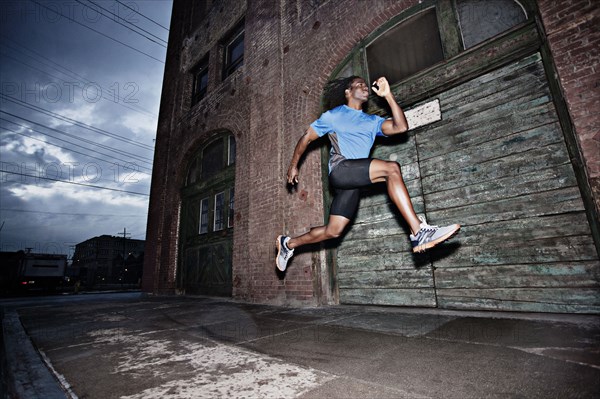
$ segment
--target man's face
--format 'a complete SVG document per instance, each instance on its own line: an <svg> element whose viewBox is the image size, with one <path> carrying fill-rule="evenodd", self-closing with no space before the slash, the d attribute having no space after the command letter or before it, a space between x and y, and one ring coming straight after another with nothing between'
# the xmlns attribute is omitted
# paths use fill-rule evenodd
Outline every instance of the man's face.
<svg viewBox="0 0 600 399"><path fill-rule="evenodd" d="M353 98L362 101L367 101L369 94L369 89L364 79L360 78L356 78L352 83L350 88L347 94L347 99Z"/></svg>

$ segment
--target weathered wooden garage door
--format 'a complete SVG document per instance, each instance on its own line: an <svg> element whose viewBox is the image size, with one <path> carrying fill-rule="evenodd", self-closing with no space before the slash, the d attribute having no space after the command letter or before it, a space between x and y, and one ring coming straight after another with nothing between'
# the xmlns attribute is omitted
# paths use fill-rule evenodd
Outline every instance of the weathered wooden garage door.
<svg viewBox="0 0 600 399"><path fill-rule="evenodd" d="M196 294L226 296L230 296L232 289L232 278L231 274L232 266L232 247L230 239L224 239L219 242L215 242L205 245L194 246L186 250L185 255L185 280L183 284L188 294Z"/></svg>
<svg viewBox="0 0 600 399"><path fill-rule="evenodd" d="M233 135L223 134L212 140L197 152L189 164L186 185L182 191L182 201L180 244L181 258L178 271L178 287L189 294L230 296L232 292L232 262L234 207L235 143Z"/></svg>
<svg viewBox="0 0 600 399"><path fill-rule="evenodd" d="M364 196L356 222L338 249L337 276L341 303L435 306L447 308L490 309L557 312L600 312L600 301L598 293L600 265L580 194L546 78L540 54L536 53L448 90L438 96L443 120L410 132L405 142L390 142L376 147L374 157L399 161L417 212L425 214L431 224L460 223L464 226L458 237L425 255L413 256L409 247L408 230L380 186Z"/></svg>

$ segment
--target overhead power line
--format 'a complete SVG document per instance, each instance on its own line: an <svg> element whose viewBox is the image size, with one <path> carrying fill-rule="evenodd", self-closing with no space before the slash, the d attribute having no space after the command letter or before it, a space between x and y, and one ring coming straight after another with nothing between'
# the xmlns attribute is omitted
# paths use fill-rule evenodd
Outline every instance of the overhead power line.
<svg viewBox="0 0 600 399"><path fill-rule="evenodd" d="M87 187L106 190L126 193L130 194L146 196L149 197L150 194L118 189L113 188L94 185L57 179L46 177L29 175L24 173L16 172L12 171L0 170L0 173L5 173L38 179L58 182L68 184L70 184Z"/></svg>
<svg viewBox="0 0 600 399"><path fill-rule="evenodd" d="M96 157L92 155L83 153L73 149L61 146L33 136L11 129L7 127L2 128L16 134L50 145L75 153L82 155L105 162L110 163L108 160L101 158ZM70 142L66 140L62 140L53 136L39 132L35 130L31 129L33 132L46 135L52 138L67 142L69 144L89 150L89 149ZM125 161L118 158L113 158L113 159L129 163L129 161ZM3 118L0 118L2 120L14 123ZM101 155L108 155L95 151ZM20 126L25 126L23 125L16 124ZM147 174L143 172L139 173Z"/></svg>
<svg viewBox="0 0 600 399"><path fill-rule="evenodd" d="M166 64L161 60L136 48L116 39L101 32L68 16L65 16L62 12L58 12L42 4L35 0L29 0L32 2L54 13L58 14L63 17L77 24L95 32L126 47L157 61L162 64Z"/></svg>
<svg viewBox="0 0 600 399"><path fill-rule="evenodd" d="M25 45L14 39L14 37L10 37L0 33L0 34L4 39L13 43L31 53L35 55L31 55L7 43L11 50L18 52L38 62L55 70L64 75L71 77L80 82L87 84L97 84L97 83L88 79L63 65L49 58ZM156 113L146 109L136 104L132 104L130 107L121 96L115 96L120 100L119 104L133 110L144 113L156 119L157 115ZM37 57L47 61L54 65L49 65L35 58ZM110 91L100 85L99 85L103 90ZM48 74L46 71L40 71L40 72ZM24 63L23 61L16 60L19 62ZM16 32L13 36L17 36Z"/></svg>
<svg viewBox="0 0 600 399"><path fill-rule="evenodd" d="M126 8L133 11L134 12L139 15L151 22L162 28L167 31L170 29L164 26L152 19L146 16L128 5L121 2L122 1L116 0L116 2L120 4Z"/></svg>
<svg viewBox="0 0 600 399"><path fill-rule="evenodd" d="M109 150L121 155L127 156L131 158L137 158L138 160L147 164L151 164L152 163L144 160L145 158L104 145L75 135L70 133L66 132L50 127L4 111L0 110L0 112L19 119L56 132L64 135L101 148ZM1 119L27 129L32 127L24 125L0 117ZM66 141L66 140L55 137L43 132L36 132L62 141ZM111 157L116 159L116 157L105 154L101 154ZM95 150L91 150L94 151L100 153ZM149 168L144 168L149 170Z"/></svg>
<svg viewBox="0 0 600 399"><path fill-rule="evenodd" d="M87 1L97 7L118 18L137 28L155 38L165 43L168 43L163 39L141 28L122 18L118 15L97 4L90 0ZM164 44L160 43L153 39L118 21L119 20L114 20L114 22L139 35L165 48L167 47ZM79 0L74 0L78 3L84 6L95 11L98 11L87 4L84 3Z"/></svg>
<svg viewBox="0 0 600 399"><path fill-rule="evenodd" d="M97 85L102 91L101 98L111 101L119 105L134 111L144 114L149 117L156 118L157 115L139 106L130 106L122 96L116 95L112 98L106 96L106 93L111 91L95 82L87 80L82 80L75 78L79 83L84 83L84 85ZM9 54L5 54L1 57L12 59L12 60L51 77L65 83L72 83L74 82L69 82L59 77L16 58ZM41 64L49 67L65 75L70 75L50 65L44 63L38 60ZM33 58L32 56L28 55L9 45L8 46L13 50L17 51L26 56ZM115 97L120 101L113 101Z"/></svg>
<svg viewBox="0 0 600 399"><path fill-rule="evenodd" d="M8 101L53 117L87 129L95 132L135 146L145 149L153 151L153 147L148 145L122 136L93 126L73 119L23 101L14 98L1 93L0 92L0 97ZM19 116L11 115L17 117Z"/></svg>
<svg viewBox="0 0 600 399"><path fill-rule="evenodd" d="M147 214L135 215L111 214L104 214L82 213L53 212L39 211L19 209L0 208L0 211L5 212L35 213L40 214L72 216L84 217L88 216L97 217L118 217L120 218L133 217L137 218L142 217L147 217Z"/></svg>
<svg viewBox="0 0 600 399"><path fill-rule="evenodd" d="M25 133L14 130L7 127L2 128L19 135L30 138L30 139L42 142L46 144L88 157L99 160L104 162L111 163L107 160L69 148L58 145L26 134ZM91 150L87 148L74 143L69 142L69 141L52 136L46 133L44 133L31 129L33 132L45 135L52 138L59 140L84 149ZM106 154L102 153L98 151L90 150L101 155L108 156L115 160L123 162L124 165L132 164L131 160L125 160ZM0 120L2 120L15 124L19 126L26 127L25 125L21 125L11 121L5 119L0 117ZM149 175L145 172L139 171L139 173ZM150 169L140 166L140 168L150 170Z"/></svg>

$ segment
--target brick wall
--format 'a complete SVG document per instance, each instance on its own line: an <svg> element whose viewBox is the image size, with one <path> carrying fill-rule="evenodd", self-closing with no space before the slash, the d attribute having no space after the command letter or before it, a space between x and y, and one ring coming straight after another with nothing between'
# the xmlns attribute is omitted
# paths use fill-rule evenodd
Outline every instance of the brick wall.
<svg viewBox="0 0 600 399"><path fill-rule="evenodd" d="M174 5L160 111L149 212L143 291L160 294L176 292L177 243L179 231L180 192L189 159L216 131L227 129L235 135L237 144L235 187L236 199L233 264L233 296L250 301L284 304L330 302L332 295L320 282L326 267L324 250L317 246L298 250L284 278L274 271L275 239L278 234L297 235L323 223L323 206L321 160L318 146L308 152L300 168L300 183L297 190L288 191L284 176L296 142L312 121L319 116L322 89L333 70L360 41L389 19L420 1L416 0L357 0L203 1L174 0ZM600 197L600 158L598 128L598 8L593 1L560 1L540 0L540 9L562 86L597 202ZM246 19L245 65L224 81L220 79L221 46L219 42L244 14ZM194 107L190 106L192 83L191 68L210 51L208 96Z"/></svg>
<svg viewBox="0 0 600 399"><path fill-rule="evenodd" d="M600 3L595 0L539 0L538 4L547 38L563 93L572 121L598 212L600 215L600 112L600 42Z"/></svg>
<svg viewBox="0 0 600 399"><path fill-rule="evenodd" d="M321 111L320 104L324 85L334 70L358 43L376 28L417 1L289 1L284 2L282 21L283 94L285 105L283 126L284 142L282 149L282 173L286 173L296 142ZM306 156L300 167L300 183L297 189L284 194L283 201L281 231L293 236L305 233L311 227L323 225L323 192L321 162L319 147L315 146ZM333 293L329 293L326 281L321 282L319 276L326 274L325 253L317 246L312 246L296 252L291 266L283 283L293 292L298 292L299 298L308 298L310 292L323 292L320 302L332 301Z"/></svg>
<svg viewBox="0 0 600 399"><path fill-rule="evenodd" d="M234 230L233 296L252 301L278 303L318 303L318 275L326 267L324 252L315 246L298 252L284 278L274 271L275 237L282 233L297 235L324 223L320 151L316 148L308 153L301 167L301 182L297 190L287 191L285 175L296 141L320 112L320 101L323 86L335 67L360 40L385 21L416 1L345 1L284 0L276 8L273 2L246 2L242 0L223 2L192 2L176 0L174 4L157 137L155 162L149 210L146 258L143 287L146 292L172 293L176 291L177 241L179 232L180 192L188 160L216 130L226 129L235 134L238 148L236 163L236 226ZM222 54L219 42L244 14L246 19L245 65L225 81L220 80L219 64ZM209 95L195 107L190 107L192 79L190 70L209 51Z"/></svg>
<svg viewBox="0 0 600 399"><path fill-rule="evenodd" d="M189 162L199 148L217 132L227 130L235 135L238 146L236 177L236 208L238 208L236 236L242 237L247 235L247 224L241 217L247 213L247 199L244 194L249 190L244 184L248 179L247 170L249 159L245 150L249 127L247 92L242 71L237 71L222 83L217 65L222 55L219 42L244 14L246 5L244 1L229 1L227 9L205 2L175 1L173 11L159 117L147 233L147 246L148 256L145 261L143 291L161 294L176 293L176 274L178 258L178 241L180 221L181 190ZM191 106L191 98L193 78L191 71L196 63L210 50L211 75L209 82L210 95L195 106ZM210 19L211 25L198 25ZM206 13L211 14L206 20L201 17Z"/></svg>

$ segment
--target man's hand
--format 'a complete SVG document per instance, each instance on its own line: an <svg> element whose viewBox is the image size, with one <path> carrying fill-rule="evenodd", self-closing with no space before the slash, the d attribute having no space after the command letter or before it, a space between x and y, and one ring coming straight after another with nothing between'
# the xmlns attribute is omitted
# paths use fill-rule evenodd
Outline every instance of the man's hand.
<svg viewBox="0 0 600 399"><path fill-rule="evenodd" d="M287 176L287 180L288 184L294 185L298 183L299 179L299 172L297 167L295 166L290 166L288 169Z"/></svg>
<svg viewBox="0 0 600 399"><path fill-rule="evenodd" d="M386 78L384 77L380 77L380 78L373 82L372 89L377 95L381 97L385 97L390 94L390 87L388 82Z"/></svg>
<svg viewBox="0 0 600 399"><path fill-rule="evenodd" d="M309 144L320 137L318 135L312 127L309 127L307 130L298 141L294 150L294 151L287 174L287 183L291 185L297 184L299 179L298 164L302 155L306 150Z"/></svg>
<svg viewBox="0 0 600 399"><path fill-rule="evenodd" d="M373 91L379 96L385 98L389 105L392 113L392 118L388 118L382 123L381 128L382 133L387 136L406 132L408 129L408 124L404 113L398 104L394 96L391 92L390 85L385 77L381 77L373 82Z"/></svg>

